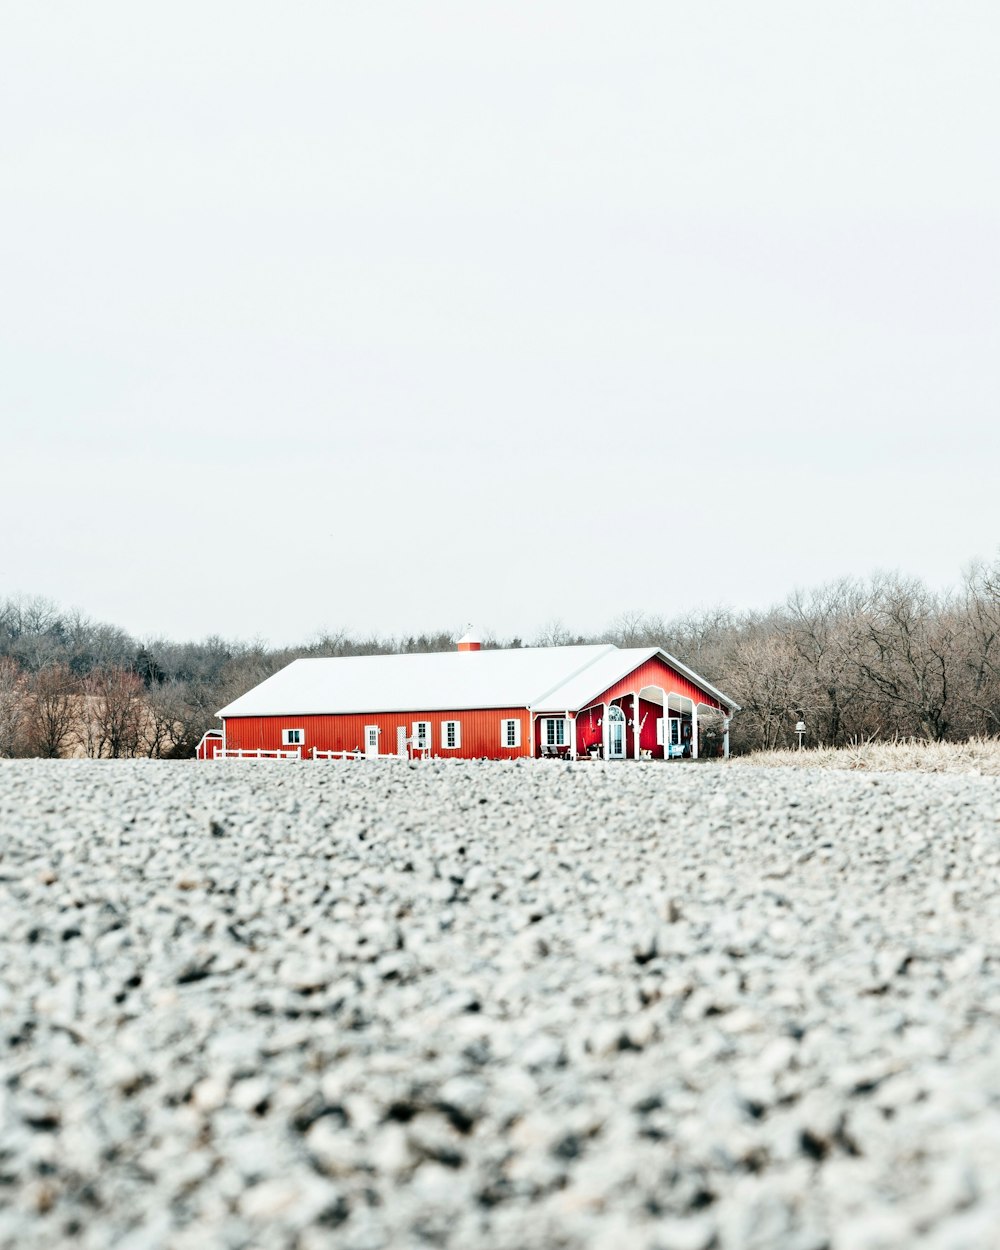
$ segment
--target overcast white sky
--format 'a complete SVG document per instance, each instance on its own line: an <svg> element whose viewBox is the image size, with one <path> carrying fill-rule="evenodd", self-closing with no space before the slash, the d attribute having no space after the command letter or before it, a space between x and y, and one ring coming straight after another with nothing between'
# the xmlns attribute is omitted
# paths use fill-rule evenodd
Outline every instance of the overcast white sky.
<svg viewBox="0 0 1000 1250"><path fill-rule="evenodd" d="M997 552L1000 445L1000 6L991 2L681 3L230 3L4 2L0 18L0 593L44 594L140 633L196 638L212 632L293 643L325 626L385 632L478 624L527 637L553 617L586 631L633 607L672 616L704 604L761 606L838 575L898 567L944 587L970 558Z"/></svg>

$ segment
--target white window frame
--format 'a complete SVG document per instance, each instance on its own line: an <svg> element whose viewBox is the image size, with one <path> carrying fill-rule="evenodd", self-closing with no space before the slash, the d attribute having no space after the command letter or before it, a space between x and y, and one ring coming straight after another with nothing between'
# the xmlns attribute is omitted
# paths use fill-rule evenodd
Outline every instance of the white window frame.
<svg viewBox="0 0 1000 1250"><path fill-rule="evenodd" d="M444 750L457 750L461 748L461 722L457 720L443 721L441 733L441 748ZM453 731L454 735L454 741L449 741L449 734Z"/></svg>
<svg viewBox="0 0 1000 1250"><path fill-rule="evenodd" d="M413 746L415 750L428 751L432 749L432 723L427 721L413 722L412 729Z"/></svg>
<svg viewBox="0 0 1000 1250"><path fill-rule="evenodd" d="M570 722L565 718L542 718L542 744L550 747L555 746L561 747L568 745L570 740L569 729Z"/></svg>
<svg viewBox="0 0 1000 1250"><path fill-rule="evenodd" d="M501 748L506 749L515 749L521 747L521 724L519 719L511 718L501 721Z"/></svg>
<svg viewBox="0 0 1000 1250"><path fill-rule="evenodd" d="M669 744L675 746L681 744L681 717L669 717Z"/></svg>
<svg viewBox="0 0 1000 1250"><path fill-rule="evenodd" d="M305 733L304 728L287 728L282 730L282 745L287 747L290 746L303 746L305 743Z"/></svg>

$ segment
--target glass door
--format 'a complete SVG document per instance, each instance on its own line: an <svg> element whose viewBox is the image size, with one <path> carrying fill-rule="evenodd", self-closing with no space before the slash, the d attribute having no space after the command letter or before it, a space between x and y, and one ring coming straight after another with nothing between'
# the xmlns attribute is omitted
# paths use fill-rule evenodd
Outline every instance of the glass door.
<svg viewBox="0 0 1000 1250"><path fill-rule="evenodd" d="M608 711L608 759L620 759L625 758L625 718L621 708L613 705Z"/></svg>

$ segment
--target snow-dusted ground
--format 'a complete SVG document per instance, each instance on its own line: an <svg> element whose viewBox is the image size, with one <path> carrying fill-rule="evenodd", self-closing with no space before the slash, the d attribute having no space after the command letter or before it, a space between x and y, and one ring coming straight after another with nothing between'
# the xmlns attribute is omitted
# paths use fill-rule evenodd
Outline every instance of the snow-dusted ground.
<svg viewBox="0 0 1000 1250"><path fill-rule="evenodd" d="M0 1246L28 1250L211 1250L229 1247L653 1250L983 1249L1000 1245L1000 786L994 779L653 764L192 764L0 761Z"/></svg>

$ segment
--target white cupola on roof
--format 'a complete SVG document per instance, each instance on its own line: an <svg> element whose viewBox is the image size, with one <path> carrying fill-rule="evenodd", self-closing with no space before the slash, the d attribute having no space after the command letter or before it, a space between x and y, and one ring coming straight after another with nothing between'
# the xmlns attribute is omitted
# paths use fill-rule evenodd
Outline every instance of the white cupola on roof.
<svg viewBox="0 0 1000 1250"><path fill-rule="evenodd" d="M480 651L482 644L482 640L478 632L470 626L465 635L457 641L457 651L462 652Z"/></svg>

